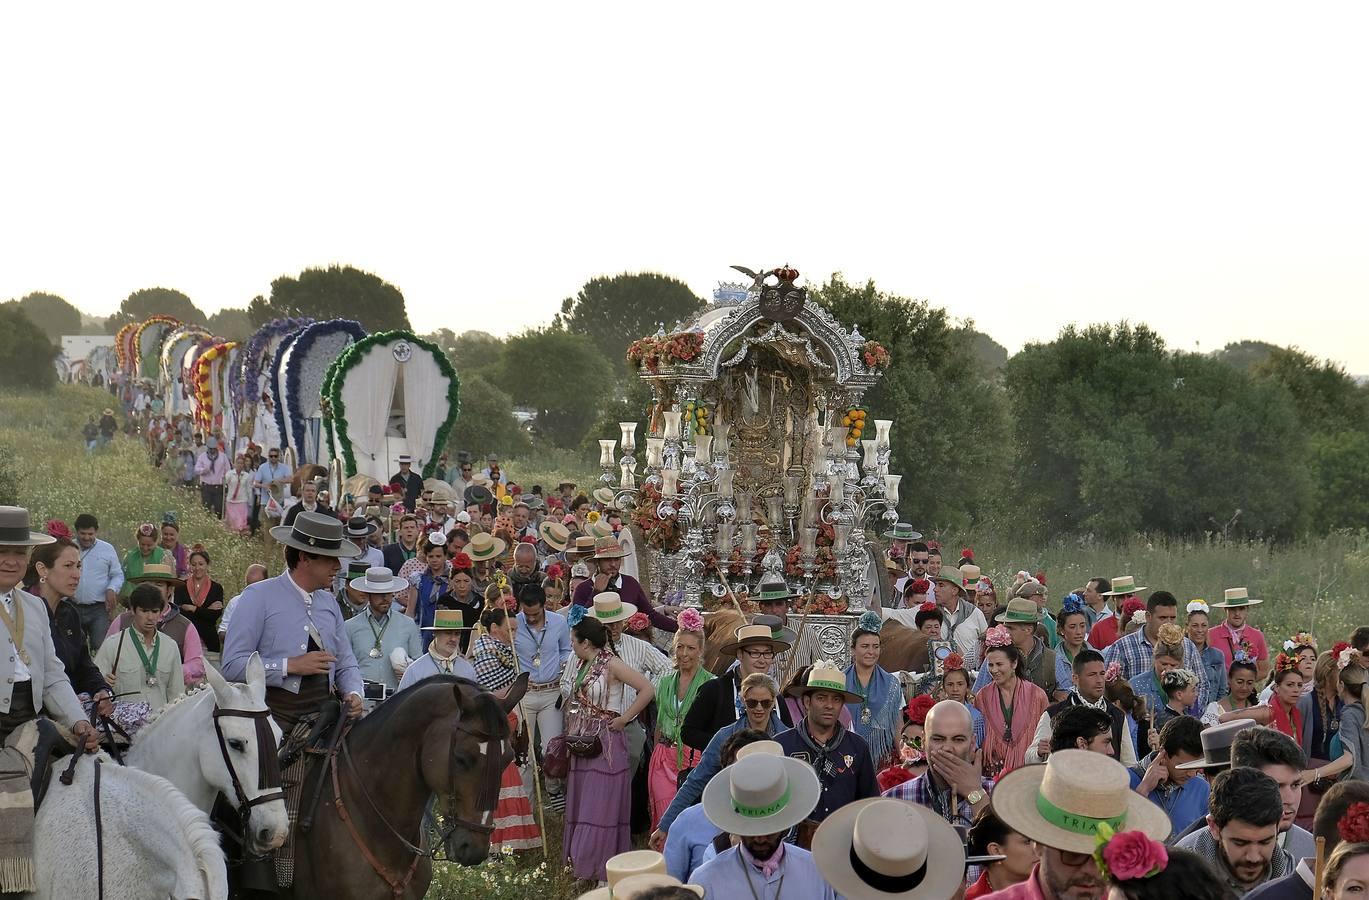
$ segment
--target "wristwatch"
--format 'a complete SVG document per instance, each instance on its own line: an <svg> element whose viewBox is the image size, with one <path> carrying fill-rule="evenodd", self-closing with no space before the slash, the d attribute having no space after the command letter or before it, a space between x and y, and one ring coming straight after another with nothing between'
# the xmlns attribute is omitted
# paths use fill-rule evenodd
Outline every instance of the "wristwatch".
<svg viewBox="0 0 1369 900"><path fill-rule="evenodd" d="M965 800L969 805L974 806L985 800L987 796L984 790L980 789L977 789L966 795Z"/></svg>

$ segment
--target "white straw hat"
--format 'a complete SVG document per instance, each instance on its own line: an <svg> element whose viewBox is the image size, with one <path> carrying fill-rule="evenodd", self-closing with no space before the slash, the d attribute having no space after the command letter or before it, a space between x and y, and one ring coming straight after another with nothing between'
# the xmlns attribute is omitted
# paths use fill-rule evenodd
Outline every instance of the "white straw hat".
<svg viewBox="0 0 1369 900"><path fill-rule="evenodd" d="M843 805L826 818L815 833L811 851L822 877L839 895L850 900L941 900L953 896L965 878L965 851L961 838L948 822L927 807L902 800L876 797Z"/></svg>

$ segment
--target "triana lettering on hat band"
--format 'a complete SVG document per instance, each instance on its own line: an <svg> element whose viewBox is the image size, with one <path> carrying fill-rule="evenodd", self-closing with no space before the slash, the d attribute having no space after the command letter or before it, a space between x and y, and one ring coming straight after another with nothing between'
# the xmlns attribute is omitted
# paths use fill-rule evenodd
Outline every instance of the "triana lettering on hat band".
<svg viewBox="0 0 1369 900"><path fill-rule="evenodd" d="M763 818L776 814L782 810L789 804L791 797L791 790L787 787L783 794L773 803L763 806L747 806L739 803L733 798L733 808L735 812L744 817L751 818Z"/></svg>
<svg viewBox="0 0 1369 900"><path fill-rule="evenodd" d="M1085 835L1094 835L1100 825L1107 824L1116 831L1124 830L1127 816L1124 811L1120 816L1105 818L1096 818L1066 811L1054 805L1044 795L1038 794L1036 802L1037 811L1048 823L1075 833Z"/></svg>
<svg viewBox="0 0 1369 900"><path fill-rule="evenodd" d="M916 870L906 875L892 876L877 872L860 860L853 842L849 855L853 871L863 883L879 891L890 894L902 894L919 886L925 878L928 860L924 859L923 864Z"/></svg>
<svg viewBox="0 0 1369 900"><path fill-rule="evenodd" d="M622 605L620 604L615 607L608 609L595 609L595 616L598 618L604 618L616 615L622 611Z"/></svg>
<svg viewBox="0 0 1369 900"><path fill-rule="evenodd" d="M840 683L826 680L820 680L818 681L810 680L807 686L810 690L828 690L842 693L846 693L846 687L844 682Z"/></svg>

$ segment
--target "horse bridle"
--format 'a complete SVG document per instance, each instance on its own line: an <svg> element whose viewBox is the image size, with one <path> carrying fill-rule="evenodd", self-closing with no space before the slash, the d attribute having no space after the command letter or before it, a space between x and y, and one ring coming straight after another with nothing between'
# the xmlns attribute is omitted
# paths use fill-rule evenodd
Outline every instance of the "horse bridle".
<svg viewBox="0 0 1369 900"><path fill-rule="evenodd" d="M275 740L271 728L271 713L269 709L257 710L245 710L225 709L216 707L213 713L214 728L224 764L228 770L234 791L238 812L245 828L250 811L253 807L285 798L277 754L274 750ZM246 718L255 720L258 763L258 787L263 792L251 800L247 797L232 761L220 721L224 717Z"/></svg>
<svg viewBox="0 0 1369 900"><path fill-rule="evenodd" d="M384 827L414 858L403 876L383 865L357 830L343 801L338 774L338 764L333 760L332 780L335 798L334 805L361 853L376 872L390 885L394 896L399 897L415 873L419 860L425 858L436 860L438 848L445 846L457 829L462 828L486 835L494 833L495 825L467 820L457 814L457 782L456 737L463 733L478 740L480 735L466 727L458 707L458 717L452 728L448 757L448 793L443 828L432 849L426 850L410 841L387 819L367 790L350 753L349 742L345 737L341 742L340 753L352 777L372 811ZM503 754L488 746L495 738L497 730L490 721L491 733L485 754L485 771L482 776L479 809L492 814L497 804L503 770ZM426 843L421 830L419 844Z"/></svg>

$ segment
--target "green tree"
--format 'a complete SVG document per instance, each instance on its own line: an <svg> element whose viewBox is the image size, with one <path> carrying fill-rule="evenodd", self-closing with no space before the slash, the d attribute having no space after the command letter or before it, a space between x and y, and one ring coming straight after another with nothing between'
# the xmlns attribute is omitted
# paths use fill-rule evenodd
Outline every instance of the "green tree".
<svg viewBox="0 0 1369 900"><path fill-rule="evenodd" d="M442 328L425 337L443 349L456 369L463 374L481 374L494 378L499 375L505 340L483 331L471 330L456 334L450 329Z"/></svg>
<svg viewBox="0 0 1369 900"><path fill-rule="evenodd" d="M904 475L899 507L902 520L914 522L924 530L962 529L984 519L1001 495L1009 465L1006 412L1000 392L976 369L971 354L973 328L953 325L944 310L932 308L925 302L881 292L872 281L853 286L836 273L813 294L843 324L857 326L865 338L877 340L890 352L892 364L863 400L872 417L893 419L891 470Z"/></svg>
<svg viewBox="0 0 1369 900"><path fill-rule="evenodd" d="M245 309L226 307L210 315L205 323L206 327L214 334L228 341L247 341L256 330L249 315Z"/></svg>
<svg viewBox="0 0 1369 900"><path fill-rule="evenodd" d="M474 460L482 460L488 453L510 456L522 454L530 448L531 437L513 415L513 401L510 395L479 375L471 375L461 372L461 414L447 441L447 449L454 461L458 450L470 451Z"/></svg>
<svg viewBox="0 0 1369 900"><path fill-rule="evenodd" d="M1172 354L1149 327L1124 324L1065 328L1054 342L1029 345L1009 360L1003 377L1013 413L1015 453L1012 492L1019 510L1018 526L1043 534L1092 532L1112 537L1143 531L1195 534L1214 529L1240 512L1237 527L1249 533L1289 536L1305 522L1310 487L1297 462L1305 447L1286 391L1255 381L1227 363L1193 354Z"/></svg>
<svg viewBox="0 0 1369 900"><path fill-rule="evenodd" d="M358 320L369 333L410 328L403 296L399 289L376 276L350 266L333 265L325 269L305 269L298 277L282 276L272 281L270 298L256 297L249 303L248 312L254 326L259 327L276 318L293 317L311 317L322 320L341 318Z"/></svg>
<svg viewBox="0 0 1369 900"><path fill-rule="evenodd" d="M559 329L550 328L525 332L507 340L498 385L509 392L515 403L531 407L537 412L533 433L557 448L576 448L594 425L602 402L615 389L612 366L592 344L579 336Z"/></svg>
<svg viewBox="0 0 1369 900"><path fill-rule="evenodd" d="M1008 358L1008 351L990 336L981 332L975 331L971 335L971 350L974 360L984 371L994 373L1000 371L1006 363Z"/></svg>
<svg viewBox="0 0 1369 900"><path fill-rule="evenodd" d="M126 323L142 321L154 315L166 315L174 317L184 323L204 323L206 316L191 300L188 296L178 290L158 287L136 290L123 300L118 311L105 320L107 333L114 334Z"/></svg>
<svg viewBox="0 0 1369 900"><path fill-rule="evenodd" d="M625 356L628 345L637 338L655 333L661 324L669 331L675 323L685 321L704 308L704 302L681 281L666 275L654 273L624 273L615 276L594 278L584 284L576 296L565 299L552 325L590 339L602 355L620 371L626 368Z"/></svg>
<svg viewBox="0 0 1369 900"><path fill-rule="evenodd" d="M0 366L0 387L45 390L51 390L58 383L54 362L60 350L16 303L0 305L0 359L5 360L5 365Z"/></svg>
<svg viewBox="0 0 1369 900"><path fill-rule="evenodd" d="M64 299L56 295L42 292L33 292L13 303L52 340L60 344L60 338L65 335L81 335L82 319L80 311Z"/></svg>
<svg viewBox="0 0 1369 900"><path fill-rule="evenodd" d="M1276 345L1267 342L1255 340L1244 340L1230 343L1212 354L1214 358L1233 366L1244 372L1249 372L1269 358L1272 353L1280 348Z"/></svg>
<svg viewBox="0 0 1369 900"><path fill-rule="evenodd" d="M1363 528L1369 520L1369 433L1359 429L1348 429L1332 434L1315 434L1310 439L1310 473L1316 496L1315 522L1320 529Z"/></svg>
<svg viewBox="0 0 1369 900"><path fill-rule="evenodd" d="M1253 367L1252 372L1257 378L1276 382L1284 386L1292 396L1300 419L1309 430L1317 432L1335 432L1347 426L1369 421L1369 390L1361 386L1338 365L1330 361L1317 359L1297 349L1272 348L1267 358Z"/></svg>

